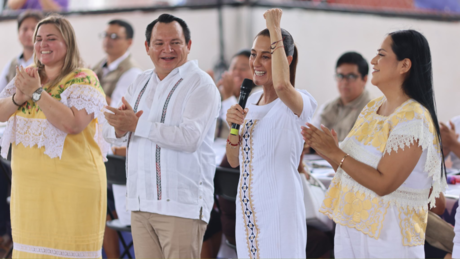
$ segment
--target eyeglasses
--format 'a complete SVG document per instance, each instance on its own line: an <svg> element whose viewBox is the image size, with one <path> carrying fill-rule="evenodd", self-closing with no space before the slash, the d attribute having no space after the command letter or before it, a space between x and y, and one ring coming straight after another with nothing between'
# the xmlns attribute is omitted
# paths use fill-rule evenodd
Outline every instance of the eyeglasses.
<svg viewBox="0 0 460 259"><path fill-rule="evenodd" d="M126 37L122 37L116 34L117 33L111 33L103 32L99 34L99 36L101 39L106 38L108 38L112 40L125 39L126 39Z"/></svg>
<svg viewBox="0 0 460 259"><path fill-rule="evenodd" d="M336 82L337 81L345 80L345 79L351 82L353 82L357 80L357 79L361 76L353 73L347 74L346 75L344 74L339 73L335 75Z"/></svg>

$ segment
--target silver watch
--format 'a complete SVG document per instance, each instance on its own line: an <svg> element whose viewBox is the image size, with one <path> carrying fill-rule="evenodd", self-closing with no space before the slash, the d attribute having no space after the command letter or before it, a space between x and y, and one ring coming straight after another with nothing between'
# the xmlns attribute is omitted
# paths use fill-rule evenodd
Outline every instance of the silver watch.
<svg viewBox="0 0 460 259"><path fill-rule="evenodd" d="M43 87L42 89L41 87L37 89L32 95L32 100L35 102L39 101L41 97L43 91Z"/></svg>

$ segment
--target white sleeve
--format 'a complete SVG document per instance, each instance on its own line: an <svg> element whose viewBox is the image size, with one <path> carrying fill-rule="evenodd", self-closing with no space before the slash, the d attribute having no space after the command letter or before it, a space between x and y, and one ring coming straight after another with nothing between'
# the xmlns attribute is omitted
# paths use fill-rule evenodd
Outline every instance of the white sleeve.
<svg viewBox="0 0 460 259"><path fill-rule="evenodd" d="M316 109L317 105L317 103L313 96L305 90L299 90L297 91L301 94L303 101L303 109L301 114L298 118L298 122L300 126L305 126L306 122L311 122L312 117Z"/></svg>
<svg viewBox="0 0 460 259"><path fill-rule="evenodd" d="M311 124L318 128L320 128L321 124L321 114L322 114L324 110L326 105L324 104L320 106L317 111L313 117Z"/></svg>
<svg viewBox="0 0 460 259"><path fill-rule="evenodd" d="M215 122L219 115L220 102L220 95L214 84L203 84L198 86L190 92L185 100L181 123L177 126L164 124L159 122L152 122L146 117L140 116L136 130L134 134L139 137L147 138L163 148L179 151L193 153L200 147L206 135L206 133Z"/></svg>
<svg viewBox="0 0 460 259"><path fill-rule="evenodd" d="M220 119L224 121L226 121L226 116L227 112L230 108L232 105L237 104L237 100L235 96L231 96L231 97L227 99L222 101L222 103L220 115Z"/></svg>
<svg viewBox="0 0 460 259"><path fill-rule="evenodd" d="M128 88L134 81L142 72L139 68L131 68L122 75L119 79L116 85L114 92L112 93L110 106L116 108L118 108L122 98L128 89Z"/></svg>
<svg viewBox="0 0 460 259"><path fill-rule="evenodd" d="M5 88L8 83L7 78L6 78L8 74L10 66L11 66L11 61L9 61L2 71L0 75L0 92L2 92L4 88Z"/></svg>

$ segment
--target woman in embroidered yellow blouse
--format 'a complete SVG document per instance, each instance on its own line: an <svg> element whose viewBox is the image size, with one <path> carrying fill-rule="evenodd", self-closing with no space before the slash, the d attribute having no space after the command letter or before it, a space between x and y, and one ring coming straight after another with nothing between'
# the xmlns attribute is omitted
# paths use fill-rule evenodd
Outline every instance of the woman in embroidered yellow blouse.
<svg viewBox="0 0 460 259"><path fill-rule="evenodd" d="M372 58L373 72L372 83L383 92L384 96L371 101L362 111L353 128L344 141L337 145L336 134L323 126L321 131L310 124L302 129L302 134L307 143L322 155L336 170L336 174L330 186L320 211L330 217L337 223L335 235L335 246L334 250L336 258L424 258L424 245L428 206L434 206L436 198L446 185L443 169L444 163L441 153L439 128L435 109L430 51L428 43L424 36L412 29L390 33L383 42L376 57Z"/></svg>
<svg viewBox="0 0 460 259"><path fill-rule="evenodd" d="M13 258L100 258L106 211L106 174L103 162L107 149L107 144L103 141L101 124L103 108L106 104L105 96L96 76L91 70L81 68L81 62L73 29L70 23L62 17L52 16L38 22L34 35L34 66L26 69L21 67L17 69L17 75L0 94L0 121L8 121L1 145L2 156L6 157L9 145L12 144L12 167L13 179L11 197L12 232L14 244Z"/></svg>

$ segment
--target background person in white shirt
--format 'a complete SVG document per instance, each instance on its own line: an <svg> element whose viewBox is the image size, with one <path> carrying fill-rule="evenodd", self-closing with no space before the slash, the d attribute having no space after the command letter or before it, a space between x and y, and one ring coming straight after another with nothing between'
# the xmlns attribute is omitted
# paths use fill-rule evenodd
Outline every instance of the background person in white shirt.
<svg viewBox="0 0 460 259"><path fill-rule="evenodd" d="M199 258L203 237L213 203L213 179L215 172L215 155L212 148L216 121L220 106L220 96L214 83L208 74L200 69L196 61L186 61L191 47L190 32L185 22L181 19L168 14L163 14L147 26L145 48L155 67L142 73L129 88L119 109L107 107L113 113L105 112L107 121L104 127L104 138L111 143L128 141L127 164L127 209L132 211L132 231L136 258Z"/></svg>
<svg viewBox="0 0 460 259"><path fill-rule="evenodd" d="M19 41L23 47L23 51L21 54L14 58L5 66L0 75L0 92L5 88L7 84L11 81L16 74L16 66L27 67L33 63L33 35L35 28L37 24L43 17L42 13L35 11L26 11L21 14L18 18L18 37Z"/></svg>

